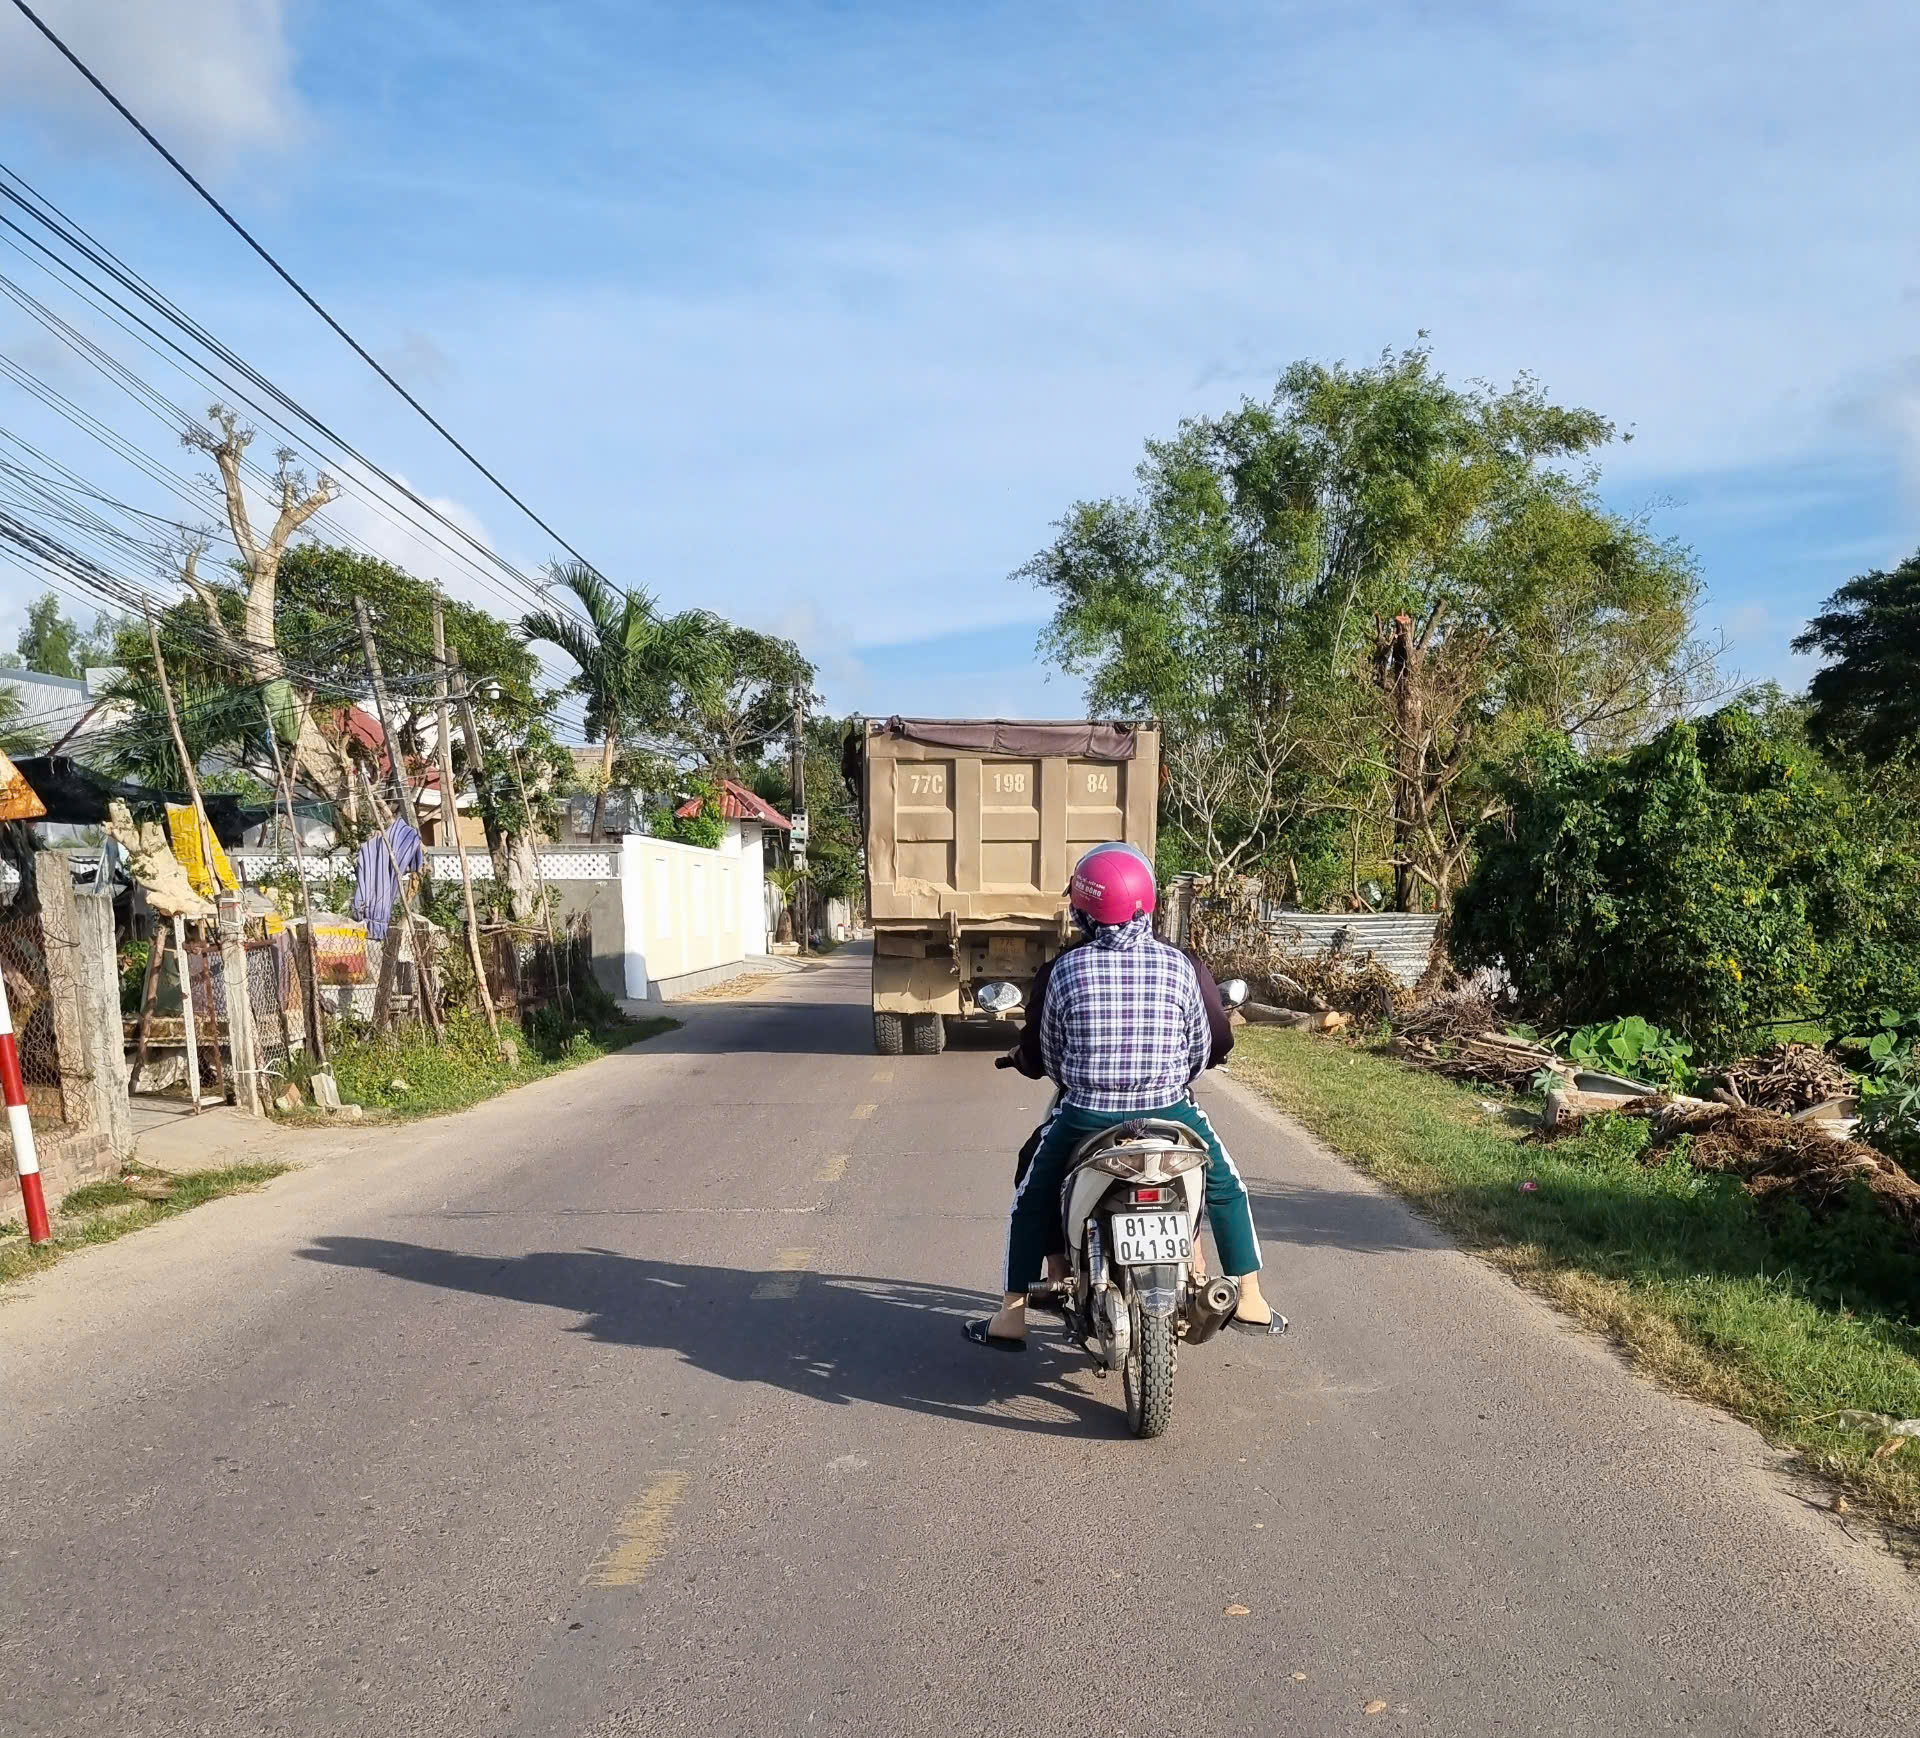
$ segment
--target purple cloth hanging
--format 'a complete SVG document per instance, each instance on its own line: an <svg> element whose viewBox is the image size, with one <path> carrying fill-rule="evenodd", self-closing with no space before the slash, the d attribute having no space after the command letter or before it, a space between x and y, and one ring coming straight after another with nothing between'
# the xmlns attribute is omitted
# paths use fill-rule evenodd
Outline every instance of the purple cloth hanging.
<svg viewBox="0 0 1920 1738"><path fill-rule="evenodd" d="M349 915L365 922L369 940L383 940L391 923L393 907L400 896L394 870L396 861L401 874L418 873L425 860L420 834L402 819L395 818L384 831L369 838L360 849L356 861L356 887Z"/></svg>

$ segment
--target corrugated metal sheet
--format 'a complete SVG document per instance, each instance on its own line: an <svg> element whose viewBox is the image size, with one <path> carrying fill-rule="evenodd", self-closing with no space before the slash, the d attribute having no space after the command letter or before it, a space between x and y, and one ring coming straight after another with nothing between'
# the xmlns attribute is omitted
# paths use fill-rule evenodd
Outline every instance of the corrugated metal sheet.
<svg viewBox="0 0 1920 1738"><path fill-rule="evenodd" d="M1360 961L1371 955L1407 987L1414 985L1426 968L1439 919L1436 915L1396 913L1327 914L1300 911L1271 912L1264 926L1277 944L1289 952L1315 956L1337 951Z"/></svg>

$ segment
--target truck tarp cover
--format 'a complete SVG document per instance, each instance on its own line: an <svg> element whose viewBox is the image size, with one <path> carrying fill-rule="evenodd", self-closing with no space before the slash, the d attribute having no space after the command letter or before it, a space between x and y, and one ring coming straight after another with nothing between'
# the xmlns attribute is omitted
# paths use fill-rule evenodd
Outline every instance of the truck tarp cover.
<svg viewBox="0 0 1920 1738"><path fill-rule="evenodd" d="M1079 757L1118 762L1134 760L1136 752L1136 731L1131 727L1111 723L944 720L911 719L894 716L885 725L888 734L930 746L1027 757Z"/></svg>

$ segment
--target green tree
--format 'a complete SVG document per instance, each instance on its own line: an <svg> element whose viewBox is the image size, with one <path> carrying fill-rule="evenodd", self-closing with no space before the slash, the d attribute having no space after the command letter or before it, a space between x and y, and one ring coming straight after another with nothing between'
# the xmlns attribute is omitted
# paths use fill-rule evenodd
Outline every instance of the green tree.
<svg viewBox="0 0 1920 1738"><path fill-rule="evenodd" d="M1708 1059L1725 1058L1778 1022L1814 1019L1848 1027L1874 1006L1920 1007L1920 862L1892 836L1882 804L1851 787L1809 749L1794 709L1763 697L1669 729L1625 755L1586 757L1560 737L1544 736L1521 757L1511 781L1509 815L1482 829L1476 867L1452 908L1451 947L1458 962L1500 965L1547 1019L1577 1023L1636 1013L1685 1035Z"/></svg>
<svg viewBox="0 0 1920 1738"><path fill-rule="evenodd" d="M1793 644L1796 652L1822 654L1828 661L1809 683L1809 733L1824 750L1857 757L1872 769L1920 751L1920 552L1889 572L1875 570L1853 578L1831 595Z"/></svg>
<svg viewBox="0 0 1920 1738"><path fill-rule="evenodd" d="M354 611L356 596L367 601L397 715L391 722L405 750L419 753L434 706L433 608L443 607L447 641L468 677L483 735L505 745L524 736L541 712L538 662L508 624L474 607L442 596L428 583L381 559L326 545L302 544L283 550L274 569L274 630L278 673L265 676L236 661L230 648L248 633L248 573L236 563L223 574L196 575L196 596L161 612L157 622L188 749L197 762L226 759L271 785L275 765L264 722L270 711L286 748L319 737L346 763L348 756L338 721L349 695L366 693L369 681ZM129 706L127 723L94 739L101 758L122 778L177 787L181 781L143 622L122 624L111 660L124 670L109 692ZM328 800L339 801L341 781L332 768L319 783L311 775L312 761L289 757L301 782ZM209 633L209 610L222 622L223 634Z"/></svg>
<svg viewBox="0 0 1920 1738"><path fill-rule="evenodd" d="M587 732L603 741L602 777L595 797L591 838L601 839L607 789L623 737L637 731L678 731L702 704L710 704L723 672L725 623L702 609L662 617L651 594L615 587L584 563L568 562L549 568L550 577L577 598L587 619L544 610L523 617L520 628L527 641L552 643L576 665L575 689L585 697Z"/></svg>
<svg viewBox="0 0 1920 1738"><path fill-rule="evenodd" d="M1168 818L1219 869L1274 857L1291 839L1324 852L1326 813L1350 817L1357 835L1381 839L1394 871L1396 905L1448 904L1477 821L1494 799L1489 769L1526 728L1541 725L1606 745L1646 735L1696 697L1712 658L1691 636L1699 584L1689 555L1601 505L1588 459L1613 433L1597 413L1553 405L1529 378L1503 392L1451 386L1417 348L1360 369L1301 362L1286 371L1271 398L1184 424L1172 440L1149 443L1134 498L1076 504L1053 544L1021 569L1056 601L1045 644L1065 667L1087 678L1092 708L1156 714L1167 724Z"/></svg>
<svg viewBox="0 0 1920 1738"><path fill-rule="evenodd" d="M795 704L813 708L819 703L813 688L818 671L792 641L742 627L726 626L720 630L721 668L711 688L693 696L677 730L680 737L708 769L736 779L760 757L760 746L788 729Z"/></svg>
<svg viewBox="0 0 1920 1738"><path fill-rule="evenodd" d="M113 624L101 621L85 632L63 614L59 597L50 589L28 606L26 623L17 638L15 652L0 658L0 667L21 669L72 679L81 678L89 666L106 662L113 642Z"/></svg>

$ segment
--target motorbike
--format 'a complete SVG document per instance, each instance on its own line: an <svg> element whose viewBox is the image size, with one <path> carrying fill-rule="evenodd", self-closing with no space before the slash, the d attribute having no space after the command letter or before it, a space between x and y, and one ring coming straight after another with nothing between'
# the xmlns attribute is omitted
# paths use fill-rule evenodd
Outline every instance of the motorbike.
<svg viewBox="0 0 1920 1738"><path fill-rule="evenodd" d="M1203 1206L1206 1147L1194 1131L1179 1122L1142 1117L1099 1132L1077 1147L1061 1184L1061 1212L1066 1234L1066 1273L1029 1290L1029 1307L1056 1312L1065 1318L1067 1338L1087 1352L1100 1379L1119 1373L1128 1429L1138 1439L1160 1437L1171 1424L1174 1380L1181 1348L1199 1346L1223 1331L1240 1304L1238 1279L1205 1275L1197 1241ZM1247 984L1233 979L1220 987L1230 1007L1246 1002Z"/></svg>

